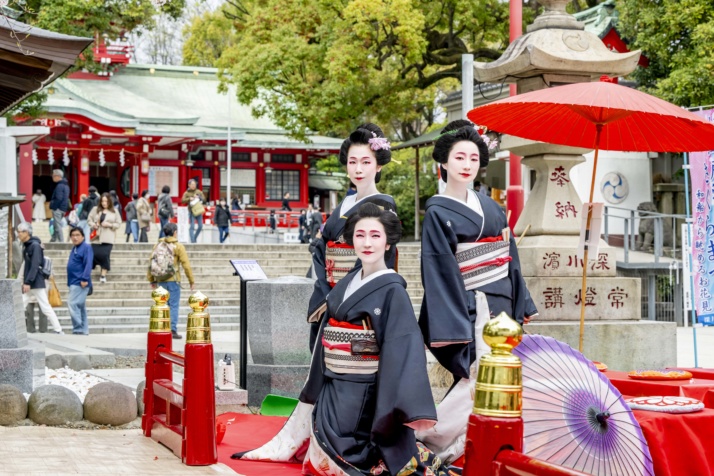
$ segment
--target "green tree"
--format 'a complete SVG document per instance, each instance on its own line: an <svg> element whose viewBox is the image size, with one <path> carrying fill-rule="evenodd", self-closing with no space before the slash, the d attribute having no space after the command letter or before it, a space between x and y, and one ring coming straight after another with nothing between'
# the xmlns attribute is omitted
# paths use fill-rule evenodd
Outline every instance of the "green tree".
<svg viewBox="0 0 714 476"><path fill-rule="evenodd" d="M508 3L498 0L443 0L426 2L417 0L228 0L224 13L233 23L237 37L236 43L223 51L217 63L238 86L238 99L245 104L252 104L254 115L267 116L298 138L304 138L309 130L343 135L365 119L386 125L398 121L397 131L403 140L418 135L434 121L434 107L439 89L448 80L459 80L461 75L461 54L473 53L477 62L497 59L508 44ZM524 20L527 24L533 17L533 7L524 10Z"/></svg>
<svg viewBox="0 0 714 476"><path fill-rule="evenodd" d="M617 7L620 13L619 29L625 38L630 39L631 49L640 49L649 62L648 67L638 67L633 76L640 84L640 88L680 106L690 106L707 105L714 103L714 25L714 0L618 0Z"/></svg>
<svg viewBox="0 0 714 476"><path fill-rule="evenodd" d="M212 12L208 12L194 18L191 23L185 26L183 33L185 40L183 47L183 64L189 66L215 67L218 60L224 50L235 45L237 38L233 29L233 23L225 14L223 10L217 10Z"/></svg>
<svg viewBox="0 0 714 476"><path fill-rule="evenodd" d="M70 35L88 37L104 36L111 41L119 38L141 26L148 28L153 26L155 17L160 11L174 18L179 18L185 6L185 0L170 0L158 7L150 0L10 0L9 7L20 11L19 20L30 25L56 32ZM93 61L92 48L87 48L75 64L74 69L100 70L103 66ZM23 35L19 35L20 45Z"/></svg>

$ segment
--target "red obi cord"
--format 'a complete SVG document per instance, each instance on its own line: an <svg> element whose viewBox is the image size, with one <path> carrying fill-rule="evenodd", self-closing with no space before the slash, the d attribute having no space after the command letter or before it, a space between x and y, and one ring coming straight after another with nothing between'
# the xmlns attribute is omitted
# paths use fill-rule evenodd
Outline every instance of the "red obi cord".
<svg viewBox="0 0 714 476"><path fill-rule="evenodd" d="M512 257L508 256L509 257L498 258L467 266L460 268L461 273L465 273L479 268L490 266L497 266L495 267L501 266L511 261L512 261Z"/></svg>
<svg viewBox="0 0 714 476"><path fill-rule="evenodd" d="M333 318L329 318L328 323L329 326L334 327L346 328L347 329L361 330L365 329L362 326L349 323L345 321L338 321Z"/></svg>

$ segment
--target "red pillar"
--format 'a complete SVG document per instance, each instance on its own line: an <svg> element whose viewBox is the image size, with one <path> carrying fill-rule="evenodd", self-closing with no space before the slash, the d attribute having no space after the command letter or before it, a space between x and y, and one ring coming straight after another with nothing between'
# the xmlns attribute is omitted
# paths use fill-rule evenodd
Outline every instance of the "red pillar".
<svg viewBox="0 0 714 476"><path fill-rule="evenodd" d="M184 464L189 465L208 465L217 463L216 431L215 418L215 385L213 347L212 343L192 343L188 341L189 330L187 330L187 342L185 346L185 363L183 384L184 400L184 408L182 412L182 417L185 434Z"/></svg>
<svg viewBox="0 0 714 476"><path fill-rule="evenodd" d="M523 432L523 421L521 417L513 418L495 417L472 414L469 419L465 449L465 464L463 470L463 476L471 476L490 475L492 462L498 453L505 448L510 448L517 452L522 452Z"/></svg>
<svg viewBox="0 0 714 476"><path fill-rule="evenodd" d="M298 208L306 208L308 203L310 203L310 199L309 195L308 184L309 179L308 164L306 164L301 171L300 188L300 195L301 199Z"/></svg>
<svg viewBox="0 0 714 476"><path fill-rule="evenodd" d="M507 209L510 213L509 227L513 229L519 218L524 206L524 190L522 185L521 158L511 153L509 161L509 185L507 189ZM512 42L522 35L522 0L510 0L510 25L509 29L510 35L510 42ZM517 95L516 84L510 85L510 96Z"/></svg>
<svg viewBox="0 0 714 476"><path fill-rule="evenodd" d="M34 192L33 187L33 173L32 152L33 148L32 144L22 144L19 149L19 153L18 194L25 195L25 201L20 205L25 221L32 221L32 197ZM49 202L49 190L45 190L44 192Z"/></svg>
<svg viewBox="0 0 714 476"><path fill-rule="evenodd" d="M219 165L214 164L211 169L211 183L210 196L209 200L214 201L216 204L220 198L220 189L221 185L220 176L220 169ZM226 200L229 202L231 200Z"/></svg>

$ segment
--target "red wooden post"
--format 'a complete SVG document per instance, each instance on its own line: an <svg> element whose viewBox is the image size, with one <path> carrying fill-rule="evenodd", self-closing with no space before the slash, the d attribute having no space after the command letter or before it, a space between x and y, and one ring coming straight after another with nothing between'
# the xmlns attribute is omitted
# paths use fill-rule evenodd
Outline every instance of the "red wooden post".
<svg viewBox="0 0 714 476"><path fill-rule="evenodd" d="M188 465L208 465L217 463L216 423L215 425L215 390L213 349L210 333L210 316L205 310L209 303L209 298L197 291L189 297L189 306L193 309L188 317L185 356L186 363L183 382L184 396L184 405L182 416L185 435L183 461Z"/></svg>
<svg viewBox="0 0 714 476"><path fill-rule="evenodd" d="M491 474L490 468L498 452L505 448L521 451L523 439L523 423L521 418L522 398L522 365L520 359L511 353L512 349L520 343L523 332L521 326L503 312L497 318L493 319L484 327L483 336L485 341L492 349L491 353L480 358L473 412L469 420L465 450L464 476L483 476Z"/></svg>
<svg viewBox="0 0 714 476"><path fill-rule="evenodd" d="M142 417L142 429L146 437L151 436L153 410L157 403L154 396L153 381L159 379L172 379L172 364L167 362L156 359L156 351L160 348L167 352L172 352L172 337L170 327L170 309L167 303L170 293L162 287L159 287L152 292L152 298L155 302L150 311L150 324L147 339L147 359L145 365L145 387L143 395L144 405L144 413Z"/></svg>
<svg viewBox="0 0 714 476"><path fill-rule="evenodd" d="M521 157L511 153L509 160L509 184L507 188L507 210L511 212L510 216L509 227L514 229L524 207L524 190L522 184L522 178ZM522 0L510 0L509 5L510 24L509 25L509 39L511 43L522 35ZM510 96L514 96L518 94L516 84L511 84L509 90Z"/></svg>

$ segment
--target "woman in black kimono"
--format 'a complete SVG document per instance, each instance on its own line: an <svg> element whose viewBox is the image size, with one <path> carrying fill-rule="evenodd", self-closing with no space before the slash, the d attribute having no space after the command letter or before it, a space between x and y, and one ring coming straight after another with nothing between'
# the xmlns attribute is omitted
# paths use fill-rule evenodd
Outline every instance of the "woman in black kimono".
<svg viewBox="0 0 714 476"><path fill-rule="evenodd" d="M374 203L386 210L396 211L396 205L393 197L378 193L376 185L380 180L382 167L391 160L390 145L379 126L369 123L359 126L341 145L339 160L347 169L347 173L352 183L356 185L357 193L345 197L325 223L322 233L322 238L318 240L313 259L316 280L314 290L308 305L308 322L312 323L309 346L312 351L326 304L326 296L342 277L360 264L351 246L345 243L342 236L346 220L359 209L358 205L367 202ZM395 254L388 260L388 267L393 269L395 261Z"/></svg>
<svg viewBox="0 0 714 476"><path fill-rule="evenodd" d="M386 260L393 251L401 233L401 226L395 214L368 203L363 205L347 221L344 233L346 242L353 246L362 264L360 269L354 269L336 285L327 298L327 317L323 320L314 352L309 376L300 396L300 403L288 422L271 442L256 450L234 456L255 460L285 461L305 454L302 473L316 475L399 475L416 474L455 475L461 473L443 467L439 459L415 438L415 430L430 428L435 423L436 412L429 385L423 344L403 278L387 267ZM308 417L312 408L311 425L302 425L294 420Z"/></svg>
<svg viewBox="0 0 714 476"><path fill-rule="evenodd" d="M471 122L460 120L448 124L434 145L433 157L440 165L441 178L447 183L443 193L427 200L422 236L421 267L424 292L419 321L426 345L439 362L454 375L455 383L438 408L439 422L432 430L418 434L419 438L446 461L451 462L463 454L467 423L473 404L473 390L479 358L491 350L482 340L482 329L490 318L504 312L522 324L537 313L522 277L517 249L504 213L493 199L469 189L480 168L489 164L488 147Z"/></svg>

